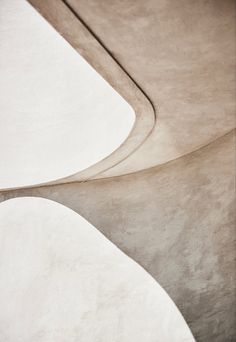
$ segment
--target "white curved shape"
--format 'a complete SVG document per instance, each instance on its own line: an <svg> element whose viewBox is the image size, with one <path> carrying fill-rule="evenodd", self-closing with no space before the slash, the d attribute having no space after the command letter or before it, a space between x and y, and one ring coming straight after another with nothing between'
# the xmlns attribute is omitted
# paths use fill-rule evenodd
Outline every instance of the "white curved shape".
<svg viewBox="0 0 236 342"><path fill-rule="evenodd" d="M0 304L0 340L11 342L47 342L51 341L84 342L132 342L178 342L195 341L183 318L170 298L151 276L132 260L124 254L83 218L71 210L57 203L39 198L19 198L4 202L0 206Z"/></svg>
<svg viewBox="0 0 236 342"><path fill-rule="evenodd" d="M0 156L1 160L0 175L0 188L16 187L33 185L59 179L85 169L108 156L121 145L128 136L134 124L135 116L133 109L37 12L26 1L10 0L2 0L0 8L0 47L1 51L0 64Z"/></svg>

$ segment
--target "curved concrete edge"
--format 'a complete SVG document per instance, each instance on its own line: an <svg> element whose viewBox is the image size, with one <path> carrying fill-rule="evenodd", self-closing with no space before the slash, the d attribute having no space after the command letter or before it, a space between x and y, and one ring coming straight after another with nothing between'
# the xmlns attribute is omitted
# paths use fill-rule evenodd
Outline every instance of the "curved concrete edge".
<svg viewBox="0 0 236 342"><path fill-rule="evenodd" d="M8 200L13 198L22 197L30 197L28 196L36 197L40 197L48 199L51 199L49 194L57 189L75 186L75 187L80 185L80 183L86 183L90 184L109 181L114 179L114 181L121 181L133 175L135 176L145 174L146 172L159 171L178 162L183 161L187 159L193 158L200 153L206 153L204 152L219 145L227 139L233 138L236 144L236 127L225 134L221 136L213 141L187 154L175 159L165 163L161 165L156 165L152 167L145 169L126 174L122 174L118 176L99 178L90 179L87 181L70 181L51 184L53 183L19 188L4 189L0 189L0 203ZM57 202L60 203L60 201Z"/></svg>
<svg viewBox="0 0 236 342"><path fill-rule="evenodd" d="M6 192L0 192L0 203L12 198L29 196L42 197L53 200L66 206L77 212L88 220L123 251L146 269L170 294L190 326L195 337L200 340L206 335L206 339L212 341L218 332L215 323L219 318L219 334L217 341L225 334L234 334L229 304L233 306L233 301L228 292L228 278L234 281L228 269L232 266L224 256L225 247L232 257L234 249L227 244L232 242L231 227L234 229L234 206L229 207L233 194L233 188L235 157L234 151L235 143L235 129L216 141L195 152L171 162L166 165L144 170L133 175L125 175L108 180L96 180L85 183L78 183L40 187L33 189L22 189ZM197 276L193 268L191 272L186 272L186 267L191 267L203 254L203 250L209 262L204 263ZM212 264L219 261L228 276L222 276L221 271ZM223 238L219 246L214 239L206 239L204 235L216 237L218 233L219 242ZM209 272L213 275L210 281L203 281ZM214 257L217 253L215 248L220 248L222 257ZM173 272L173 265L183 265L177 268L181 273ZM162 265L167 265L166 256L170 263L170 272ZM183 241L188 250L188 254L183 253ZM196 290L200 287L201 295L196 297ZM163 250L162 240L167 241L167 245ZM198 248L199 254L195 254L197 243L201 243ZM141 243L137 246L132 243L133 239ZM226 285L222 285L223 293L219 289L221 281ZM203 197L209 199L207 204L202 201ZM212 249L209 255L208 240ZM148 231L153 233L154 241ZM104 220L103 212L108 216ZM201 285L207 283L207 289ZM170 247L174 249L169 255ZM192 282L189 288L188 279ZM231 286L231 294L235 292ZM189 299L186 304L186 294ZM218 271L212 273L213 268ZM135 224L138 228L133 230ZM178 230L173 229L177 225ZM157 230L152 227L157 226Z"/></svg>
<svg viewBox="0 0 236 342"><path fill-rule="evenodd" d="M148 97L112 55L109 51L97 37L68 5L66 0L44 0L43 2L39 0L27 0L35 9L39 11L44 18L82 55L110 84L114 88L118 91L121 96L131 105L135 112L136 120L133 129L128 137L119 148L107 157L98 163L84 170L70 176L50 182L37 184L26 188L31 188L41 186L46 186L93 180L114 178L144 171L157 166L162 166L199 150L221 138L224 134L211 141L206 144L201 145L194 150L163 163L146 168L141 169L134 172L123 172L119 170L123 163L141 147L148 139L157 125L157 119L153 105ZM4 189L4 191L13 190L19 188L11 188L9 189Z"/></svg>
<svg viewBox="0 0 236 342"><path fill-rule="evenodd" d="M150 0L146 5L141 1L125 3L93 0L89 1L66 0L79 15L122 63L125 68L132 74L140 85L150 97L154 107L158 109L158 124L153 133L140 148L122 163L99 175L99 178L107 178L131 173L166 163L189 153L215 140L235 127L234 114L234 79L232 71L234 67L233 55L234 27L233 1L222 2L208 1L191 2L183 0L180 6L165 0L156 1ZM199 24L198 28L190 18L190 12L195 18L195 22ZM227 55L232 57L227 60Z"/></svg>
<svg viewBox="0 0 236 342"><path fill-rule="evenodd" d="M66 181L57 182L53 182L45 184L41 184L33 186L5 189L0 189L0 203L11 198L19 197L24 196L30 194L30 195L35 191L39 191L41 190L46 192L49 191L55 187L60 186L75 185L80 183L111 180L112 179L118 180L133 175L142 174L142 173L160 169L178 161L193 156L197 153L203 151L208 148L226 138L227 137L232 135L236 139L236 127L225 134L210 142L191 152L169 161L163 164L159 165L152 166L152 167L125 174L117 175L118 176L100 177L98 175L93 178L88 179L83 181L70 179L72 178L72 176ZM1 195L3 198L2 200Z"/></svg>
<svg viewBox="0 0 236 342"><path fill-rule="evenodd" d="M118 164L125 159L141 146L154 129L156 122L156 117L153 105L149 99L134 81L103 45L96 38L79 18L72 11L63 0L27 0L69 43L72 47L82 55L90 64L133 108L136 116L136 120L132 129L128 137L119 148L103 160L92 166L82 171L67 177L50 182L42 183L28 187L30 188L39 186L64 183L78 181L85 181L93 178Z"/></svg>
<svg viewBox="0 0 236 342"><path fill-rule="evenodd" d="M110 175L109 172L111 170L107 170L101 173L90 179L88 179L92 181L101 180L118 179L123 176L128 176L133 175L154 169L165 167L173 162L177 161L183 158L189 157L189 156L193 155L199 151L208 147L227 136L231 134L236 135L236 127L219 136L215 139L198 147L192 151L182 155L175 157L177 158L170 159L170 160L160 164L156 164L152 166L135 171L131 171L126 173L120 174L119 173Z"/></svg>
<svg viewBox="0 0 236 342"><path fill-rule="evenodd" d="M139 152L138 158L139 160L145 144L149 139L156 126L156 122L155 111L151 102L147 96L121 66L104 45L79 17L68 4L66 0L46 0L42 1L38 0L26 0L44 16L69 43L112 85L132 106L135 111L137 121L131 133L125 142L114 152L103 160L83 171L51 182L37 184L35 187L53 184L59 184L96 179L106 179L136 173L159 165L160 166L188 155L202 148L220 138L221 136L204 144L200 145L195 149L183 155L178 156L165 162L144 167L135 171L126 172L122 167L128 163L129 156L136 157ZM82 37L76 36L79 31ZM16 188L5 189L6 191ZM145 116L142 115L145 110Z"/></svg>
<svg viewBox="0 0 236 342"><path fill-rule="evenodd" d="M135 114L133 109L85 59L25 0L21 1L15 0L2 0L0 11L0 23L2 54L0 64L0 86L2 95L0 101L0 119L3 123L0 127L0 154L2 162L0 169L0 189L9 188L31 186L43 183L48 183L71 175L84 170L96 164L107 157L123 144L129 135L135 122Z"/></svg>
<svg viewBox="0 0 236 342"><path fill-rule="evenodd" d="M73 233L73 229L77 226L78 237L84 226L86 226L86 235L83 234L90 243L100 243L103 251L105 247L107 256L112 249L113 253L109 255L114 257L114 261L119 260L119 262L126 262L126 270L129 266L129 272L132 272L135 278L137 272L142 273L142 280L139 276L139 279L145 284L143 285L145 292L148 288L152 293L152 297L155 304L157 299L159 300L158 314L152 318L156 320L158 316L162 320L159 330L163 331L163 340L167 341L175 335L176 341L188 341L194 342L195 339L184 317L172 298L170 297L168 293L148 271L133 259L125 253L111 241L97 228L82 216L72 209L60 203L53 200L40 197L27 196L5 200L0 207L8 213L11 210L17 209L16 214L16 218L20 217L18 214L25 211L31 215L38 214L38 210L42 210L43 213L50 214L54 217L54 225L58 218L65 222L69 222L72 228L69 234ZM174 331L165 330L171 322L173 325ZM124 284L127 277L124 273ZM59 233L65 231L64 227ZM101 260L101 255L97 258ZM150 306L148 310L153 310ZM149 336L153 336L154 332L153 333ZM44 218L42 215L42 221Z"/></svg>

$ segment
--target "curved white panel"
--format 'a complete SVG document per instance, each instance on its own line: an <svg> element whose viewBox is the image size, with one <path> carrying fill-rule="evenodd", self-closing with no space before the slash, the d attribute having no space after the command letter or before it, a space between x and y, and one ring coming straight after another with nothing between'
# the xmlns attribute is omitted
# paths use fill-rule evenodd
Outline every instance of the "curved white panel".
<svg viewBox="0 0 236 342"><path fill-rule="evenodd" d="M64 341L95 342L107 341L128 342L175 342L194 341L190 331L181 315L174 304L165 292L142 268L124 254L83 218L71 210L57 203L37 198L19 198L5 202L0 205L0 304L0 340L10 342L55 341L60 342Z"/></svg>
<svg viewBox="0 0 236 342"><path fill-rule="evenodd" d="M124 142L133 127L135 116L131 107L26 1L10 0L2 0L0 8L0 47L1 51L0 62L0 156L1 160L0 175L0 188L17 187L38 184L68 176L76 172L83 170L108 156Z"/></svg>

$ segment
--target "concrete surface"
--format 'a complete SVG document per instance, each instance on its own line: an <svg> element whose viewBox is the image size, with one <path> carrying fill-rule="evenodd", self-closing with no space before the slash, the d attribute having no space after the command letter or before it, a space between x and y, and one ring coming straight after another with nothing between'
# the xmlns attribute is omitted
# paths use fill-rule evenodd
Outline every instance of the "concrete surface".
<svg viewBox="0 0 236 342"><path fill-rule="evenodd" d="M236 331L235 292L236 275L235 254L235 144L235 42L234 1L228 0L189 1L183 0L176 2L165 0L129 1L66 1L52 0L29 0L68 41L134 108L136 116L136 125L128 142L131 153L122 147L102 163L61 181L68 184L42 186L31 189L0 192L1 201L18 196L36 196L48 198L66 205L84 217L129 256L142 265L163 287L175 302L187 321L197 341L202 342L235 342ZM158 115L155 123L154 111ZM105 179L90 180L101 177Z"/></svg>
<svg viewBox="0 0 236 342"><path fill-rule="evenodd" d="M166 0L156 1L150 0L144 5L142 1L128 1L123 7L122 2L90 1L48 1L29 0L31 4L37 8L46 18L68 41L134 108L136 115L136 123L131 135L124 145L99 164L80 172L52 183L60 183L115 176L130 173L164 163L193 151L224 135L235 127L234 111L235 107L235 20L234 1L228 0L223 2L214 0L194 2L183 0L177 6Z"/></svg>
<svg viewBox="0 0 236 342"><path fill-rule="evenodd" d="M8 201L0 206L0 239L1 243L0 258L0 340L6 342L129 342L168 342L172 341L181 342L194 342L192 335L183 318L170 298L149 274L117 248L95 228L80 216L71 210L51 201L37 198L21 198Z"/></svg>
<svg viewBox="0 0 236 342"><path fill-rule="evenodd" d="M139 85L151 101L157 113L157 122L155 130L142 146L131 156L114 168L102 173L99 177L107 177L129 173L164 163L191 152L223 135L235 127L235 95L236 91L235 64L236 38L235 40L236 22L235 0L182 0L178 1L164 0L135 0L121 1L99 0L65 0L111 53Z"/></svg>
<svg viewBox="0 0 236 342"><path fill-rule="evenodd" d="M128 157L135 150L148 138L155 126L156 120L155 112L152 104L145 93L130 76L128 72L116 61L108 51L96 38L93 34L77 17L66 5L63 1L53 0L45 0L43 1L34 0L29 1L57 30L74 48L78 52L111 84L134 109L136 116L135 124L130 135L123 145L102 162L72 176L53 183L62 183L77 180L83 181L95 177L105 170L109 169Z"/></svg>
<svg viewBox="0 0 236 342"><path fill-rule="evenodd" d="M177 305L189 325L197 342L233 342L236 334L235 313L235 265L235 131L196 152L160 167L156 167L149 170L111 179L52 186L1 193L1 200L22 196L38 196L48 198L66 205L84 217L129 256L142 265L165 289Z"/></svg>
<svg viewBox="0 0 236 342"><path fill-rule="evenodd" d="M130 173L170 161L204 146L235 128L235 48L235 4L233 0L222 1L218 0L201 1L183 0L175 4L169 0L128 1L124 3L119 1L96 1L71 0L65 1L29 0L66 39L73 47L83 55L96 70L104 76L133 107L137 116L142 118L134 136L134 140L146 129L151 127L152 107L157 120L154 127L139 146L121 162L108 163L104 172L101 167L83 172L61 181L79 181L94 178L105 178Z"/></svg>

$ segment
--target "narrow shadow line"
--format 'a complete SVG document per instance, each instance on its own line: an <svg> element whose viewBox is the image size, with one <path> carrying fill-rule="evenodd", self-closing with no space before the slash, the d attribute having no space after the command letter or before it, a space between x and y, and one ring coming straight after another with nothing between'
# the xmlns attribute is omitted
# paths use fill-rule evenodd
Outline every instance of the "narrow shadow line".
<svg viewBox="0 0 236 342"><path fill-rule="evenodd" d="M62 1L68 8L73 14L83 25L89 32L98 42L103 48L112 58L116 63L122 70L132 81L135 85L147 99L149 102L153 110L155 118L157 117L155 108L150 98L149 97L140 86L134 79L127 71L112 53L106 46L102 41L91 29L88 25L79 15L68 2L67 0L62 0Z"/></svg>

